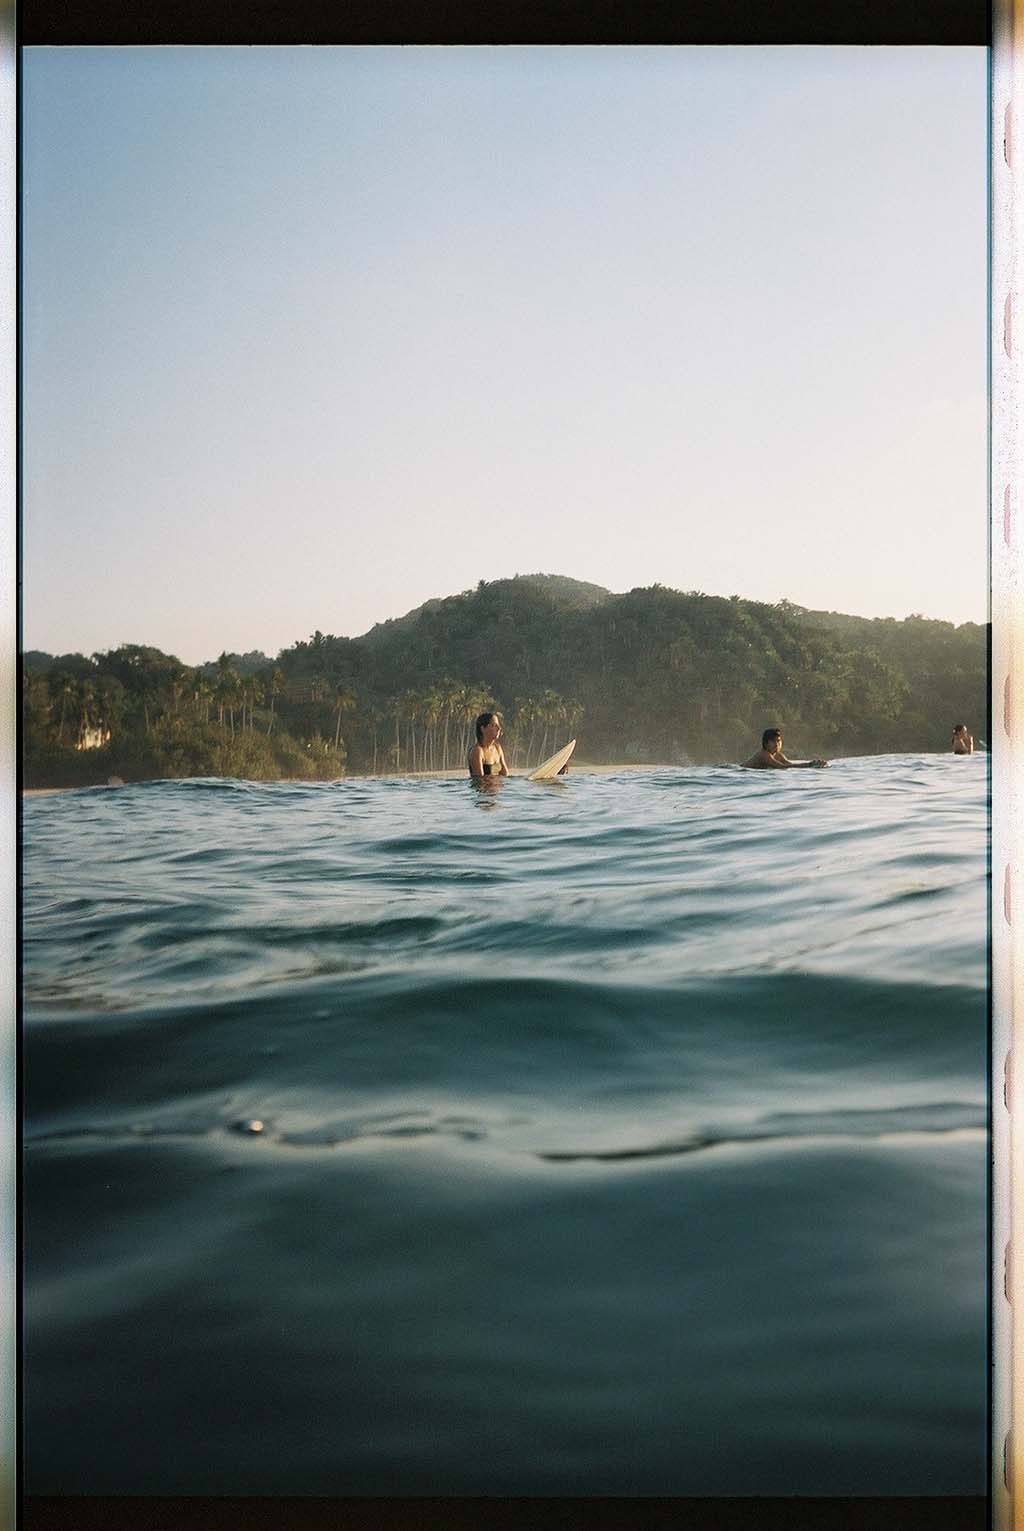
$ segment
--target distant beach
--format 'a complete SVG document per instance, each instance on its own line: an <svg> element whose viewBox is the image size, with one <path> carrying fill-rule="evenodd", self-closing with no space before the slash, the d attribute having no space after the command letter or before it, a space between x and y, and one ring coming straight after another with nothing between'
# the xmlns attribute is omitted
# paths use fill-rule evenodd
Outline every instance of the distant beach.
<svg viewBox="0 0 1024 1531"><path fill-rule="evenodd" d="M466 768L453 768L448 770L417 772L357 772L319 782L312 782L309 778L285 777L263 780L253 779L258 785L323 785L341 782L393 779L398 780L429 780L469 778ZM610 774L657 769L679 769L686 768L668 763L603 763L573 762L569 774ZM32 787L22 789L22 797L51 795L84 788L80 786ZM510 774L511 778L528 777L530 773L528 768L513 768ZM204 780L209 778L171 778L175 780ZM85 786L106 786L108 783L92 783ZM251 780L239 776L225 780ZM121 785L139 785L139 781L122 783ZM144 780L159 780L162 778L147 778Z"/></svg>

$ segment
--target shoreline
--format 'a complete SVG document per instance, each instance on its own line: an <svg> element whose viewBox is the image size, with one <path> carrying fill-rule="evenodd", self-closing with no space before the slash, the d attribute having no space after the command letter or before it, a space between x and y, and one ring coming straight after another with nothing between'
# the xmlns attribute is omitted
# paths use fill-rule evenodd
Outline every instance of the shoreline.
<svg viewBox="0 0 1024 1531"><path fill-rule="evenodd" d="M453 768L448 770L416 772L361 772L334 778L314 779L303 777L292 777L257 779L229 777L216 779L250 782L254 785L334 785L347 782L383 780L471 780L466 770ZM607 774L657 769L684 769L687 767L666 762L592 763L575 761L569 774ZM36 797L78 790L91 790L97 787L108 787L107 782L53 787L22 787L21 797ZM516 768L510 772L510 778L526 779L529 775L529 770ZM210 778L148 778L145 780L205 780ZM122 783L127 786L144 784L140 781Z"/></svg>

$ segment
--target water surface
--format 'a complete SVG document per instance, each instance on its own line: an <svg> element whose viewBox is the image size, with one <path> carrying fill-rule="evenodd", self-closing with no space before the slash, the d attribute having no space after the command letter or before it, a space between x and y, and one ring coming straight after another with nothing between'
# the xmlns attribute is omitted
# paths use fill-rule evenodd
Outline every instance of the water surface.
<svg viewBox="0 0 1024 1531"><path fill-rule="evenodd" d="M975 1494L985 1492L986 1252L986 757L892 756L836 762L829 772L747 773L734 768L650 769L476 789L463 780L356 780L331 784L153 783L27 799L24 818L26 1486L33 1493L421 1494Z"/></svg>

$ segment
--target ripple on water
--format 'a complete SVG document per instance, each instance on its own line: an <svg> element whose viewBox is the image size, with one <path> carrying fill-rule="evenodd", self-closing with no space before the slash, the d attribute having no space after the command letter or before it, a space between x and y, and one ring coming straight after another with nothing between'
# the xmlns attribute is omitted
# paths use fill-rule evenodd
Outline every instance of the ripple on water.
<svg viewBox="0 0 1024 1531"><path fill-rule="evenodd" d="M24 804L24 1050L28 1488L36 1493L533 1494L981 1494L986 1477L986 764L927 756L837 761L828 773L756 773L697 767L573 775L551 790L514 778L483 794L459 780L265 784L211 781L142 784L29 799Z"/></svg>

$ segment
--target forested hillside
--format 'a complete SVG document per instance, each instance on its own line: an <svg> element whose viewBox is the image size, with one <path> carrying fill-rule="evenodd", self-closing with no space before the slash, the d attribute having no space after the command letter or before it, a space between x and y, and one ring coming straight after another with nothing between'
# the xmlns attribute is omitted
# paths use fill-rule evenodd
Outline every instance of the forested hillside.
<svg viewBox="0 0 1024 1531"><path fill-rule="evenodd" d="M737 759L754 747L764 726L779 724L793 753L826 755L946 749L953 722L963 719L984 736L987 692L986 628L913 618L875 620L668 589L658 585L619 595L561 576L521 576L429 603L356 639L316 632L270 659L257 652L190 667L152 647L126 645L97 655L24 655L23 726L26 785L58 785L159 776L333 777L348 772L445 769L463 764L476 713L495 708L505 715L507 752L514 767L534 763L571 734L578 735L578 758L595 761L704 762Z"/></svg>

